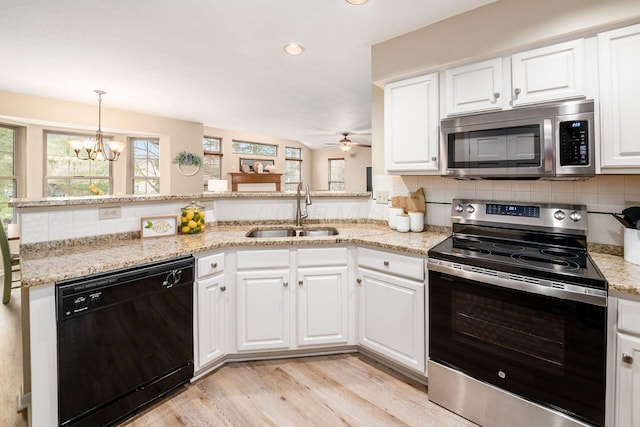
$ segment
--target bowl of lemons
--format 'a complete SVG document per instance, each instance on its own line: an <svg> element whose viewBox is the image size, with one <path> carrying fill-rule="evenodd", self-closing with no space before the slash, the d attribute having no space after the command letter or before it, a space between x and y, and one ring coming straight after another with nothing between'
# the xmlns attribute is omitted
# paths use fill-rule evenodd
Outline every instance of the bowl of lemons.
<svg viewBox="0 0 640 427"><path fill-rule="evenodd" d="M192 201L190 204L182 208L181 213L179 231L183 234L196 234L205 231L205 212L204 207Z"/></svg>

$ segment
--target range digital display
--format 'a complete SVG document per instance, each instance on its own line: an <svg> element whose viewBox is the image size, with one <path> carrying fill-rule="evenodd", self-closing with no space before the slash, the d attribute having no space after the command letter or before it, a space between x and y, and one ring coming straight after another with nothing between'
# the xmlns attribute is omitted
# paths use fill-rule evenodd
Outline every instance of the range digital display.
<svg viewBox="0 0 640 427"><path fill-rule="evenodd" d="M486 204L486 214L491 215L499 215L516 216L523 217L540 218L540 210L539 206L526 206L520 205L498 204Z"/></svg>

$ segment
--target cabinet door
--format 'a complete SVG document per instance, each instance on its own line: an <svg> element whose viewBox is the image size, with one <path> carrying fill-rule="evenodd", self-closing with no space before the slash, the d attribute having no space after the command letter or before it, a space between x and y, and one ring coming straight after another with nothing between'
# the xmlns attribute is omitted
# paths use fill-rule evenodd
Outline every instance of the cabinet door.
<svg viewBox="0 0 640 427"><path fill-rule="evenodd" d="M331 267L302 268L298 269L297 303L298 343L300 347L308 346L334 344L344 344L348 343L349 320L347 274L347 266Z"/></svg>
<svg viewBox="0 0 640 427"><path fill-rule="evenodd" d="M227 294L224 273L214 277L197 281L197 332L196 351L197 357L195 369L196 371L203 366L220 358L226 353L226 342Z"/></svg>
<svg viewBox="0 0 640 427"><path fill-rule="evenodd" d="M272 349L288 349L290 345L290 321L289 269L275 269L273 270L251 271L241 271L237 273L237 350L242 351Z"/></svg>
<svg viewBox="0 0 640 427"><path fill-rule="evenodd" d="M600 81L599 93L600 99L601 150L601 168L619 168L640 167L640 146L638 142L637 122L640 115L640 86L637 79L640 74L640 24L607 32L598 35L598 52L600 67L599 71ZM615 173L624 171L619 169L610 171Z"/></svg>
<svg viewBox="0 0 640 427"><path fill-rule="evenodd" d="M447 116L472 112L503 109L505 100L503 88L502 57L445 70L445 89L446 112Z"/></svg>
<svg viewBox="0 0 640 427"><path fill-rule="evenodd" d="M438 154L438 129L439 125L438 102L438 73L426 75L385 85L385 105L384 110L385 120L385 161L387 172L400 174L404 173L421 174L438 173L439 169Z"/></svg>
<svg viewBox="0 0 640 427"><path fill-rule="evenodd" d="M421 373L425 373L425 309L424 282L403 279L395 276L386 275L360 268L358 276L360 289L359 314L360 345L383 355L405 366Z"/></svg>
<svg viewBox="0 0 640 427"><path fill-rule="evenodd" d="M586 92L585 77L584 40L581 39L515 54L511 57L512 65L513 106L544 102L556 100L584 97Z"/></svg>
<svg viewBox="0 0 640 427"><path fill-rule="evenodd" d="M615 425L618 427L625 427L640 426L640 338L617 333L617 340L616 395L615 403L616 407L616 420Z"/></svg>

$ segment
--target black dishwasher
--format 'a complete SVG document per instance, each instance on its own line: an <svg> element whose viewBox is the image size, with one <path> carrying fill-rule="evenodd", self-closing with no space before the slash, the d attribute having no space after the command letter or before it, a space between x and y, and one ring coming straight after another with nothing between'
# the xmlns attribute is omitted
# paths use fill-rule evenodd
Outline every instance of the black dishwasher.
<svg viewBox="0 0 640 427"><path fill-rule="evenodd" d="M149 264L56 283L58 362L58 408L60 425L88 426L111 425L123 420L191 379L193 374L193 256Z"/></svg>

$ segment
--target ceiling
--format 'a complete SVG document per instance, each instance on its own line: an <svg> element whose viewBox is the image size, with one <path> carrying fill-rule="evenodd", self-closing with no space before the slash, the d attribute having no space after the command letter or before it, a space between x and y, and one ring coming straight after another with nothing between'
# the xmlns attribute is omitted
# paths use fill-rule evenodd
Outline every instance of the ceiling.
<svg viewBox="0 0 640 427"><path fill-rule="evenodd" d="M371 116L371 45L494 1L489 0L371 0L360 6L349 5L345 0L61 0L0 0L0 51L3 55L0 70L0 90L29 94L90 104L98 103L93 89L106 90L103 106L204 123L208 126L297 140L314 149L342 139L341 132L352 132L351 140L370 144ZM283 52L284 45L293 42L304 45L303 55L291 56Z"/></svg>

